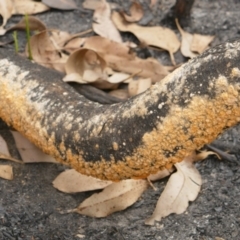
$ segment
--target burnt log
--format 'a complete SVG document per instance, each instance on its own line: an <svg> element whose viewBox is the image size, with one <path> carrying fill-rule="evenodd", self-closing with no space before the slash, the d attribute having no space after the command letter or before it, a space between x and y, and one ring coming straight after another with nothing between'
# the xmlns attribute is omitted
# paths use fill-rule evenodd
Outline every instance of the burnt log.
<svg viewBox="0 0 240 240"><path fill-rule="evenodd" d="M214 140L224 129L236 125L240 120L240 40L233 40L214 47L183 65L147 91L124 102L108 105L101 104L91 101L79 94L71 87L62 81L62 75L56 72L37 65L9 51L0 48L0 118L25 136L46 153L52 156L57 160L68 165L82 173L103 179L117 180L129 178L143 178L161 169L168 168L188 155L193 151Z"/></svg>

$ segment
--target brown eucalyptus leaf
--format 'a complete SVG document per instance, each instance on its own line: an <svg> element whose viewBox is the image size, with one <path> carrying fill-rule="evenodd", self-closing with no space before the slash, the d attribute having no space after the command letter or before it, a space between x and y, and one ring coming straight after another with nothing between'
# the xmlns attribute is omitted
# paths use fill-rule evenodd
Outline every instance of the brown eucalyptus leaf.
<svg viewBox="0 0 240 240"><path fill-rule="evenodd" d="M112 19L117 28L121 31L126 32L131 32L145 45L153 46L161 48L167 50L169 53L172 61L175 66L175 62L173 54L174 53L179 49L180 45L180 43L175 33L171 29L165 28L160 26L146 27L141 26L134 23L129 23L125 21L121 14L117 12L113 12L112 15Z"/></svg>
<svg viewBox="0 0 240 240"><path fill-rule="evenodd" d="M95 11L93 17L93 23L92 25L94 32L101 36L112 40L116 42L122 42L122 40L121 36L119 32L115 26L111 19L111 9L109 3L108 4L105 0L101 0L101 4Z"/></svg>
<svg viewBox="0 0 240 240"><path fill-rule="evenodd" d="M63 10L71 10L78 9L77 5L76 5L75 1L71 0L42 0L43 3L47 6L51 8L53 8Z"/></svg>
<svg viewBox="0 0 240 240"><path fill-rule="evenodd" d="M55 159L48 155L47 155L44 153L38 148L33 144L26 138L18 132L14 131L11 131L15 141L16 145L17 148L24 163L28 163L45 162L58 163Z"/></svg>
<svg viewBox="0 0 240 240"><path fill-rule="evenodd" d="M134 1L131 6L129 10L130 14L130 16L125 13L122 13L123 16L127 22L138 22L143 17L144 13L142 6L139 2Z"/></svg>
<svg viewBox="0 0 240 240"><path fill-rule="evenodd" d="M13 2L10 0L1 0L0 3L0 15L2 18L2 23L0 27L0 35L4 35L6 33L6 29L5 31L4 27L6 24L8 19L12 16L13 10Z"/></svg>
<svg viewBox="0 0 240 240"><path fill-rule="evenodd" d="M33 16L28 16L28 25L30 30L33 31L42 31L46 30L46 27L44 23L39 19ZM24 30L25 32L26 28L26 21L24 16L18 23L8 29L7 30L7 31L18 30Z"/></svg>
<svg viewBox="0 0 240 240"><path fill-rule="evenodd" d="M171 169L165 169L157 172L157 173L149 175L148 180L151 181L156 181L164 178L170 175L174 170L173 168Z"/></svg>
<svg viewBox="0 0 240 240"><path fill-rule="evenodd" d="M184 212L187 208L190 201L194 201L198 195L201 187L202 182L201 175L195 167L193 163L196 159L194 159L195 155L190 155L192 156L186 157L182 162L174 164L178 171L176 173L172 174L168 181L166 186L158 201L155 209L151 217L144 222L148 225L153 225L155 221L160 221L164 217L168 216L172 213L180 214Z"/></svg>
<svg viewBox="0 0 240 240"><path fill-rule="evenodd" d="M67 74L77 73L83 81L88 82L95 82L98 80L102 79L106 80L107 79L107 75L105 71L106 67L106 63L104 59L96 52L92 50L86 49L79 49L71 54L68 59L65 65L65 69Z"/></svg>
<svg viewBox="0 0 240 240"><path fill-rule="evenodd" d="M128 90L126 89L115 89L117 90L113 90L109 92L109 95L113 96L117 98L122 99L124 100L129 98Z"/></svg>
<svg viewBox="0 0 240 240"><path fill-rule="evenodd" d="M65 47L67 51L72 48L81 46L83 48L91 49L99 53L103 57L106 62L107 66L115 71L126 73L137 76L145 78L151 78L153 83L157 82L164 78L165 76L169 74L169 67L161 65L156 59L152 58L144 59L138 58L135 54L131 52L129 47L122 43L118 43L102 37L98 36L92 36L94 37L74 39L68 42Z"/></svg>
<svg viewBox="0 0 240 240"><path fill-rule="evenodd" d="M206 35L194 34L193 33L193 38L191 43L190 50L194 52L198 52L200 54L204 52L208 47L208 46L213 40L215 36Z"/></svg>
<svg viewBox="0 0 240 240"><path fill-rule="evenodd" d="M102 0L85 0L82 4L83 8L86 9L95 10L102 4ZM119 5L115 3L109 3L109 4L112 10L113 9L119 8Z"/></svg>
<svg viewBox="0 0 240 240"><path fill-rule="evenodd" d="M94 194L90 197L84 201L75 209L73 211L81 214L93 217L98 217L98 218L107 216L115 212L120 211L125 209L137 201L138 199L147 188L149 183L145 180L135 180L129 179L131 180L123 180L117 183L113 183L105 188L101 193Z"/></svg>
<svg viewBox="0 0 240 240"><path fill-rule="evenodd" d="M149 88L151 87L152 83L151 79L149 78L144 78L146 79L142 79L134 80L130 81L128 86L129 96L134 96L139 94L145 91Z"/></svg>
<svg viewBox="0 0 240 240"><path fill-rule="evenodd" d="M56 45L54 45L54 44L50 37L48 32L47 31L43 31L39 33L32 36L31 35L30 42L30 46L32 54L33 60L39 64L46 67L55 69L56 70L63 72L65 71L64 66L66 59L65 55L63 54L60 55ZM29 56L28 49L28 44L25 49L25 53L28 57Z"/></svg>
<svg viewBox="0 0 240 240"><path fill-rule="evenodd" d="M17 159L11 157L11 155L10 155L6 141L3 139L1 135L0 136L0 159L2 159L11 161L16 162L22 164L23 162Z"/></svg>
<svg viewBox="0 0 240 240"><path fill-rule="evenodd" d="M0 178L2 178L8 180L12 180L13 178L13 173L12 166L8 165L0 165Z"/></svg>
<svg viewBox="0 0 240 240"><path fill-rule="evenodd" d="M53 182L53 186L59 190L60 191L67 193L73 193L89 191L95 190L102 189L113 183L110 181L106 181L95 178L88 176L82 174L73 169L69 169L59 174Z"/></svg>
<svg viewBox="0 0 240 240"><path fill-rule="evenodd" d="M28 15L39 13L46 11L48 11L50 8L44 4L44 3L31 0L13 0L14 7L13 12L13 14L23 14L21 15L30 14Z"/></svg>
<svg viewBox="0 0 240 240"><path fill-rule="evenodd" d="M0 135L0 153L3 154L10 156L10 155L7 144L3 137Z"/></svg>
<svg viewBox="0 0 240 240"><path fill-rule="evenodd" d="M181 51L182 55L186 57L193 58L197 56L197 54L193 53L191 50L191 46L193 39L193 35L183 30L180 25L178 21L178 19L176 19L176 24L180 33L181 33L182 38L181 45Z"/></svg>

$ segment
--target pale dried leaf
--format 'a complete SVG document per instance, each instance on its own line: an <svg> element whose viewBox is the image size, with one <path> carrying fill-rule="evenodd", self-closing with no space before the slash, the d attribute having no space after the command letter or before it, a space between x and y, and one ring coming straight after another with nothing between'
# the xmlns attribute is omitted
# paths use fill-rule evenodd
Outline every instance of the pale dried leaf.
<svg viewBox="0 0 240 240"><path fill-rule="evenodd" d="M0 153L5 155L10 156L10 155L6 141L5 141L1 135L0 136Z"/></svg>
<svg viewBox="0 0 240 240"><path fill-rule="evenodd" d="M33 16L28 16L28 26L31 31L35 31L38 30L38 31L42 31L46 30L46 27L44 23L39 19ZM8 29L7 30L7 31L18 30L22 30L26 31L26 21L24 16L18 23Z"/></svg>
<svg viewBox="0 0 240 240"><path fill-rule="evenodd" d="M108 82L113 83L117 83L126 82L130 77L130 75L125 73L115 72L114 72L111 74L112 75L108 77Z"/></svg>
<svg viewBox="0 0 240 240"><path fill-rule="evenodd" d="M144 13L143 9L140 3L139 3L135 1L134 1L131 6L129 10L130 14L130 16L125 13L122 13L122 14L126 21L131 22L138 22L143 17Z"/></svg>
<svg viewBox="0 0 240 240"><path fill-rule="evenodd" d="M58 163L55 159L48 155L47 155L44 153L27 139L18 132L15 131L11 131L15 141L16 145L17 148L23 161L23 162L28 163L45 162Z"/></svg>
<svg viewBox="0 0 240 240"><path fill-rule="evenodd" d="M13 4L11 0L1 0L0 3L0 15L2 18L2 23L0 27L0 35L4 35L6 33L6 29L5 31L4 27L6 24L8 19L12 16L13 8Z"/></svg>
<svg viewBox="0 0 240 240"><path fill-rule="evenodd" d="M67 193L73 193L89 191L100 189L102 189L113 183L110 181L106 181L102 180L89 176L84 175L80 173L73 169L70 169L63 172L57 176L57 177L53 182L53 186L59 190L60 191Z"/></svg>
<svg viewBox="0 0 240 240"><path fill-rule="evenodd" d="M217 156L218 159L222 159L221 158L216 152L210 151L203 151L197 154L195 159L197 160L195 161L200 161L205 159L211 155L213 155Z"/></svg>
<svg viewBox="0 0 240 240"><path fill-rule="evenodd" d="M174 164L177 169L177 172L171 175L167 184L164 190L159 199L156 207L151 217L144 222L148 225L153 225L155 221L160 221L164 217L168 216L172 213L180 214L184 212L187 208L190 201L194 201L198 195L201 187L202 182L200 174L193 164L195 160L193 154L182 161L182 162Z"/></svg>
<svg viewBox="0 0 240 240"><path fill-rule="evenodd" d="M158 26L150 27L146 27L140 26L134 23L129 23L125 21L121 14L117 12L113 12L112 17L112 19L117 28L121 31L127 32L125 31L131 32L145 45L155 46L166 50L169 52L171 59L175 66L175 62L173 54L174 53L179 49L180 45L180 43L175 33L170 29Z"/></svg>
<svg viewBox="0 0 240 240"><path fill-rule="evenodd" d="M65 71L64 66L66 59L65 55L63 54L60 55L50 37L47 31L43 31L39 33L32 36L31 35L30 41L30 45L32 53L33 60L39 64L46 67L55 69L56 70L63 72ZM25 53L28 57L28 48L26 45Z"/></svg>
<svg viewBox="0 0 240 240"><path fill-rule="evenodd" d="M43 3L47 6L53 8L63 10L71 10L78 9L78 8L76 4L73 0L42 0L42 4Z"/></svg>
<svg viewBox="0 0 240 240"><path fill-rule="evenodd" d="M63 79L64 82L74 82L82 84L87 84L87 81L84 80L80 74L76 73L70 73L66 75L65 75Z"/></svg>
<svg viewBox="0 0 240 240"><path fill-rule="evenodd" d="M157 172L157 173L149 175L148 180L151 181L156 181L164 178L168 176L173 172L173 168L171 169L165 169Z"/></svg>
<svg viewBox="0 0 240 240"><path fill-rule="evenodd" d="M96 10L97 8L101 7L102 3L102 0L85 0L82 4L83 8L92 10Z"/></svg>
<svg viewBox="0 0 240 240"><path fill-rule="evenodd" d="M190 48L190 50L194 52L198 52L200 54L204 52L208 47L208 46L213 40L215 36L206 35L194 34L193 33L193 37L192 42Z"/></svg>
<svg viewBox="0 0 240 240"><path fill-rule="evenodd" d="M72 37L73 37L72 35L67 32L58 30L52 30L51 33L50 40L51 38L52 42L56 44L56 48L59 50L61 50L65 44L65 42L66 42Z"/></svg>
<svg viewBox="0 0 240 240"><path fill-rule="evenodd" d="M48 11L50 8L41 2L38 2L30 0L13 0L14 8L13 10L13 14L23 14L21 15L30 14L28 15L33 14L40 13L46 11Z"/></svg>
<svg viewBox="0 0 240 240"><path fill-rule="evenodd" d="M109 95L113 96L117 98L122 99L124 100L129 98L128 91L127 89L115 89L117 90L113 90L109 92Z"/></svg>
<svg viewBox="0 0 240 240"><path fill-rule="evenodd" d="M86 49L79 49L71 54L68 59L65 65L65 70L67 74L68 74L76 73L79 74L74 76L78 76L79 83L84 81L90 83L102 80L107 80L106 65L106 63L104 59L96 52L92 50Z"/></svg>
<svg viewBox="0 0 240 240"><path fill-rule="evenodd" d="M102 37L98 36L94 36L87 39L74 39L66 45L66 49L68 50L74 46L79 47L80 46L84 48L91 49L99 53L104 59L107 63L108 67L116 71L121 72L128 73L135 76L139 76L145 78L151 78L153 83L157 82L164 78L165 76L169 74L169 67L161 65L157 60L153 58L143 59L139 58L132 53L131 52L129 47L122 43L118 43Z"/></svg>
<svg viewBox="0 0 240 240"><path fill-rule="evenodd" d="M139 94L145 91L149 88L151 87L152 83L151 79L149 78L144 78L146 79L142 79L134 80L130 81L128 87L129 94L130 96L134 96Z"/></svg>
<svg viewBox="0 0 240 240"><path fill-rule="evenodd" d="M181 33L182 38L181 45L181 51L182 55L186 57L193 58L197 56L197 54L193 53L190 48L192 43L193 37L193 35L183 30L180 25L178 21L178 19L176 19L176 24L180 33Z"/></svg>
<svg viewBox="0 0 240 240"><path fill-rule="evenodd" d="M12 166L8 165L0 165L0 178L2 178L8 180L12 180L13 178L13 173Z"/></svg>
<svg viewBox="0 0 240 240"><path fill-rule="evenodd" d="M23 163L23 162L17 159L11 157L11 155L10 155L6 141L3 139L1 135L0 136L0 159L10 160L11 161L19 163Z"/></svg>
<svg viewBox="0 0 240 240"><path fill-rule="evenodd" d="M150 0L150 6L151 8L154 7L157 1L158 0Z"/></svg>
<svg viewBox="0 0 240 240"><path fill-rule="evenodd" d="M93 23L92 25L94 32L101 36L112 40L116 42L122 42L122 40L121 36L111 19L111 9L109 4L104 0L102 0L102 2L100 6L95 10L93 17Z"/></svg>
<svg viewBox="0 0 240 240"><path fill-rule="evenodd" d="M149 183L145 180L124 180L119 182L112 184L108 186L100 193L93 194L92 196L81 203L74 211L79 213L85 215L93 217L103 217L107 216L112 213L126 209L128 207L137 201L138 199L147 188Z"/></svg>

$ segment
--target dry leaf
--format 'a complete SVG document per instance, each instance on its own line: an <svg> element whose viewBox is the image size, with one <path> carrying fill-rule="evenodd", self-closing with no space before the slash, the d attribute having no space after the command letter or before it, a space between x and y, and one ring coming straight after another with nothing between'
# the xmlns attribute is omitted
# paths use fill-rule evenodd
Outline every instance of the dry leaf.
<svg viewBox="0 0 240 240"><path fill-rule="evenodd" d="M92 10L96 10L97 8L101 7L102 3L102 0L85 0L82 4L83 8Z"/></svg>
<svg viewBox="0 0 240 240"><path fill-rule="evenodd" d="M2 178L8 180L12 180L13 178L13 173L12 166L8 165L0 165L0 178Z"/></svg>
<svg viewBox="0 0 240 240"><path fill-rule="evenodd" d="M0 3L0 15L2 18L2 23L0 27L0 35L4 35L6 31L4 28L5 24L6 26L7 20L11 17L13 10L13 4L11 0L1 0Z"/></svg>
<svg viewBox="0 0 240 240"><path fill-rule="evenodd" d="M0 154L2 154L10 156L10 155L6 141L5 141L1 135L0 136Z"/></svg>
<svg viewBox="0 0 240 240"><path fill-rule="evenodd" d="M64 47L65 43L66 42L73 36L67 32L63 31L56 30L52 30L51 33L51 34L50 38L55 45L55 47L59 50L60 50Z"/></svg>
<svg viewBox="0 0 240 240"><path fill-rule="evenodd" d="M75 209L72 211L85 215L93 217L103 217L107 216L112 213L126 209L128 207L137 201L138 199L147 188L149 183L145 180L124 180L119 182L112 184L108 186L100 193L93 194L93 195L84 201Z"/></svg>
<svg viewBox="0 0 240 240"><path fill-rule="evenodd" d="M99 35L112 40L116 42L122 42L122 39L120 34L117 29L113 23L111 19L111 9L109 4L104 0L102 0L101 4L95 11L93 17L93 23L92 25L94 32L98 34Z"/></svg>
<svg viewBox="0 0 240 240"><path fill-rule="evenodd" d="M28 25L30 30L33 31L42 31L46 30L46 26L45 25L42 21L37 18L32 16L28 16ZM7 30L7 31L18 30L24 30L25 32L26 28L26 21L24 16L17 24L13 26L8 29Z"/></svg>
<svg viewBox="0 0 240 240"><path fill-rule="evenodd" d="M7 144L4 139L3 139L1 135L0 136L0 159L10 160L11 161L19 163L22 163L22 161L16 159L11 157L10 153L9 152Z"/></svg>
<svg viewBox="0 0 240 240"><path fill-rule="evenodd" d="M106 63L104 59L96 52L92 50L86 49L79 49L70 55L65 65L65 69L67 74L71 74L71 78L72 78L77 75L77 79L73 79L70 81L73 81L81 83L88 83L95 82L101 79L103 79L107 80L106 65ZM63 79L65 80L63 81L67 81L69 80L69 76Z"/></svg>
<svg viewBox="0 0 240 240"><path fill-rule="evenodd" d="M173 168L171 169L166 169L159 171L155 174L153 174L149 175L148 180L151 181L156 181L164 178L168 176L173 172Z"/></svg>
<svg viewBox="0 0 240 240"><path fill-rule="evenodd" d="M134 96L139 94L145 91L149 88L151 87L152 83L151 79L149 78L144 78L146 79L142 79L134 80L130 81L128 87L129 96Z"/></svg>
<svg viewBox="0 0 240 240"><path fill-rule="evenodd" d="M95 178L88 176L82 174L73 169L70 169L63 172L57 176L57 177L53 182L53 186L59 190L60 191L67 193L73 193L89 191L100 189L102 189L113 183L110 181L106 181Z"/></svg>
<svg viewBox="0 0 240 240"><path fill-rule="evenodd" d="M176 24L180 33L181 33L182 38L181 45L181 52L183 56L192 58L197 56L197 54L193 53L190 48L191 48L192 41L193 39L193 35L189 33L184 31L181 27L178 21L178 19L176 19Z"/></svg>
<svg viewBox="0 0 240 240"><path fill-rule="evenodd" d="M144 222L148 225L153 225L155 221L160 221L164 217L168 216L172 213L180 214L184 212L187 208L190 201L194 201L198 195L201 187L202 182L200 174L193 164L195 160L193 154L182 161L182 162L174 164L177 169L177 172L171 175L164 190L159 199L156 207L151 217Z"/></svg>
<svg viewBox="0 0 240 240"><path fill-rule="evenodd" d="M176 35L171 29L165 28L159 26L151 27L145 27L132 23L127 23L123 18L120 13L114 12L113 11L112 18L112 19L114 23L120 31L122 31L127 32L125 31L131 32L145 45L155 46L166 50L169 52L171 59L175 66L175 62L173 54L174 53L179 49L180 45L180 43Z"/></svg>
<svg viewBox="0 0 240 240"><path fill-rule="evenodd" d="M58 163L55 159L50 156L45 154L38 148L27 139L18 132L14 131L11 131L15 141L16 145L17 148L23 161L23 162L27 163L46 162Z"/></svg>
<svg viewBox="0 0 240 240"><path fill-rule="evenodd" d="M135 1L134 1L131 6L129 10L130 14L130 16L124 13L122 13L123 16L127 22L138 22L142 18L144 14L143 9L140 3L139 3Z"/></svg>
<svg viewBox="0 0 240 240"><path fill-rule="evenodd" d="M154 7L157 1L158 0L150 0L150 6L151 8Z"/></svg>
<svg viewBox="0 0 240 240"><path fill-rule="evenodd" d="M50 8L41 2L38 2L30 0L13 0L14 9L13 10L13 14L23 14L21 15L30 14L28 15L33 14L40 13L46 11L48 11Z"/></svg>
<svg viewBox="0 0 240 240"><path fill-rule="evenodd" d="M192 42L190 48L190 50L194 52L198 52L200 54L204 52L208 47L208 46L213 40L215 36L203 35L197 34L193 34L193 37Z"/></svg>
<svg viewBox="0 0 240 240"><path fill-rule="evenodd" d="M117 90L113 90L109 92L109 95L113 96L117 98L122 99L124 100L129 98L128 91L127 89L115 89Z"/></svg>
<svg viewBox="0 0 240 240"><path fill-rule="evenodd" d="M78 41L74 41L77 47L81 44L81 46L86 48L91 49L99 53L106 61L108 66L114 70L120 72L128 73L145 78L151 78L153 83L157 82L164 78L165 76L169 74L168 67L160 64L157 60L153 58L143 59L137 57L131 53L129 47L121 43L118 43L102 37L98 36L94 36L87 39L79 39ZM71 44L71 40L66 46L67 50Z"/></svg>
<svg viewBox="0 0 240 240"><path fill-rule="evenodd" d="M46 6L57 9L64 10L71 10L78 9L77 5L76 4L73 0L42 0L42 1Z"/></svg>
<svg viewBox="0 0 240 240"><path fill-rule="evenodd" d="M82 4L83 8L92 10L96 10L102 3L102 0L85 0ZM119 5L115 3L107 3L110 5L111 9L114 9L119 8Z"/></svg>
<svg viewBox="0 0 240 240"><path fill-rule="evenodd" d="M197 160L195 161L200 161L207 158L208 156L213 155L217 156L217 157L220 161L221 158L218 154L218 153L211 151L203 151L199 153L198 153L195 158Z"/></svg>
<svg viewBox="0 0 240 240"><path fill-rule="evenodd" d="M55 69L56 70L63 72L65 71L64 66L64 65L66 61L66 56L62 54L59 54L59 52L50 37L48 31L44 31L34 35L30 38L30 46L32 54L33 60L39 64L46 67ZM28 57L29 56L28 52L28 48L26 45L25 53Z"/></svg>

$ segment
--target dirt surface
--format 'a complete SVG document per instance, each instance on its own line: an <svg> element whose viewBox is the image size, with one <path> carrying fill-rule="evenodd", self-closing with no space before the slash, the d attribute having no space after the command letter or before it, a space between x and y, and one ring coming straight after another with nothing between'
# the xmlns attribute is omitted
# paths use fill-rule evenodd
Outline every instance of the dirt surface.
<svg viewBox="0 0 240 240"><path fill-rule="evenodd" d="M62 193L53 188L51 183L59 173L63 171L64 167L60 165L50 164L36 164L22 165L12 163L14 170L14 181L8 181L0 179L0 240L18 240L85 239L89 240L108 239L122 240L129 239L151 240L156 239L177 239L182 240L199 239L203 240L218 239L240 239L240 214L239 210L240 206L240 170L238 162L232 162L222 161L212 158L197 165L203 179L202 189L197 199L192 203L184 214L178 215L173 214L151 227L144 225L144 220L151 215L159 195L166 184L166 180L155 184L158 188L158 192L148 189L138 202L126 210L112 215L103 219L97 219L86 217L76 214L61 214L61 210L67 210L75 207L91 193L83 193L70 195ZM216 35L213 46L230 38L240 37L240 4L239 0L220 0L216 1L208 0L196 0L189 19L184 21L184 29L193 33L212 34ZM54 10L37 16L50 27L73 32L78 32L90 28L92 12L81 9L73 11L63 12ZM156 7L152 10L146 6L146 15L142 21L146 24L151 25L161 24L176 29L174 24L172 7L175 1L167 1L161 0ZM239 160L240 156L240 137L239 139L240 127L235 127L220 137L215 144L225 150L231 150ZM0 134L7 139L13 156L18 157L12 138L4 127L0 127ZM155 52L151 50L148 54L156 56L166 62L170 62L167 53ZM123 8L128 9L129 1L115 1ZM176 57L177 62L182 62L183 58L177 52ZM20 17L14 17L8 24L16 23ZM11 34L0 38L1 41L9 39ZM82 1L77 1L80 7ZM24 39L24 34L20 34Z"/></svg>

